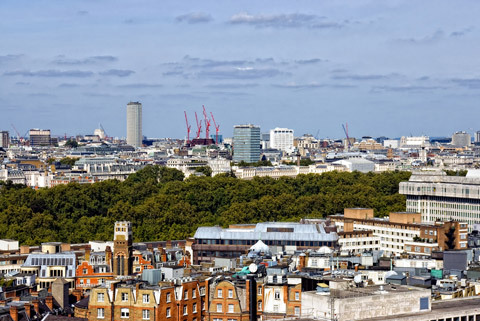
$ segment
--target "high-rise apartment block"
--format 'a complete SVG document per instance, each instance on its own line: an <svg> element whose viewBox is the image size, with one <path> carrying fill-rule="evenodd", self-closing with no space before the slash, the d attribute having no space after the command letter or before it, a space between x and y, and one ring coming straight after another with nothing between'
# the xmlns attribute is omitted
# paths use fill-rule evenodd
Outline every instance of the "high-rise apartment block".
<svg viewBox="0 0 480 321"><path fill-rule="evenodd" d="M129 102L127 105L127 144L136 147L140 147L142 144L142 104L138 102Z"/></svg>
<svg viewBox="0 0 480 321"><path fill-rule="evenodd" d="M270 130L270 147L276 149L286 152L293 152L294 146L293 142L294 140L294 132L292 129L282 128L277 128Z"/></svg>
<svg viewBox="0 0 480 321"><path fill-rule="evenodd" d="M234 162L238 162L242 161L247 162L256 162L260 160L260 127L250 124L245 125L238 125L234 126L233 149L234 149L233 158Z"/></svg>
<svg viewBox="0 0 480 321"><path fill-rule="evenodd" d="M51 145L52 141L51 136L51 132L49 129L45 130L39 129L31 129L29 132L30 141L30 145L33 146L47 146Z"/></svg>
<svg viewBox="0 0 480 321"><path fill-rule="evenodd" d="M407 211L421 213L422 222L450 221L451 220L468 223L470 233L474 224L480 223L480 178L476 177L446 176L445 173L426 173L413 173L408 182L401 182L399 186L399 193L407 196L406 207Z"/></svg>
<svg viewBox="0 0 480 321"><path fill-rule="evenodd" d="M10 139L9 136L9 132L7 131L0 131L0 147L6 148L9 147L9 143Z"/></svg>

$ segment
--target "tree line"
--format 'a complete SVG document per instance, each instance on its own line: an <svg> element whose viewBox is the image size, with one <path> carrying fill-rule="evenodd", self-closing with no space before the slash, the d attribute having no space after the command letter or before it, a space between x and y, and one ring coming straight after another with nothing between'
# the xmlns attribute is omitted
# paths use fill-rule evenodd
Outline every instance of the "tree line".
<svg viewBox="0 0 480 321"><path fill-rule="evenodd" d="M112 240L114 221L127 220L133 222L134 241L181 239L193 236L198 226L227 225L231 224L252 223L267 221L298 221L302 218L322 218L328 215L340 213L347 207L364 207L373 208L377 216L383 216L392 211L405 211L405 196L398 194L399 182L408 180L410 173L406 172L366 173L328 172L321 175L311 174L290 178L273 179L268 177L242 180L226 175L191 177L185 180L181 172L170 168L155 166L149 166L129 176L124 182L109 180L92 184L73 183L35 190L22 185L0 182L0 237L18 240L21 244L36 245L48 241L59 241L73 243L87 242L91 240Z"/></svg>

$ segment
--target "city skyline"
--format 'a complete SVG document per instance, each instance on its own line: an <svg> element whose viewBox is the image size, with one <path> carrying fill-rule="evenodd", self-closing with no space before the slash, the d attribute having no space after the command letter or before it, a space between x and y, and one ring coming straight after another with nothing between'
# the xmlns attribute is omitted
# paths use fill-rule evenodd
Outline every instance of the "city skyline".
<svg viewBox="0 0 480 321"><path fill-rule="evenodd" d="M314 1L288 2L226 2L219 4L213 1L176 3L171 1L159 3L152 1L89 2L7 1L0 3L2 46L0 50L0 130L12 130L13 123L22 134L31 128L51 128L53 134L93 133L99 122L104 126L109 136L126 137L126 124L123 110L126 102L140 100L144 107L144 134L149 137L186 137L183 110L187 111L189 118L204 105L213 112L224 137L232 136L234 124L251 123L260 126L263 132L276 127L293 128L297 135L309 133L327 138L340 138L344 136L341 123L349 122L350 136L359 137L363 135L397 137L405 135L449 136L460 129L472 133L479 129L474 121L480 114L477 104L480 86L480 71L475 62L479 52L479 23L475 14L480 4L473 1L447 2L368 1L324 3Z"/></svg>

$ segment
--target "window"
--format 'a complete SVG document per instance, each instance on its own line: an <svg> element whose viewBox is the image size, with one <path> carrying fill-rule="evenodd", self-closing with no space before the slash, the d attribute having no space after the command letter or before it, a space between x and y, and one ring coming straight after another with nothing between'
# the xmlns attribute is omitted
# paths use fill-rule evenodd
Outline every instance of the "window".
<svg viewBox="0 0 480 321"><path fill-rule="evenodd" d="M300 293L299 292L295 292L295 299L296 301L300 300Z"/></svg>
<svg viewBox="0 0 480 321"><path fill-rule="evenodd" d="M205 310L205 303L203 300L201 304L202 304L202 311Z"/></svg>
<svg viewBox="0 0 480 321"><path fill-rule="evenodd" d="M83 269L83 274L87 274L87 269Z"/></svg>
<svg viewBox="0 0 480 321"><path fill-rule="evenodd" d="M230 289L228 291L228 298L233 298L233 291L234 290Z"/></svg>
<svg viewBox="0 0 480 321"><path fill-rule="evenodd" d="M262 288L259 286L257 289L257 294L260 295L262 294Z"/></svg>
<svg viewBox="0 0 480 321"><path fill-rule="evenodd" d="M294 309L294 313L296 316L300 316L300 307L296 306Z"/></svg>
<svg viewBox="0 0 480 321"><path fill-rule="evenodd" d="M166 312L166 317L169 318L171 317L171 308L167 307Z"/></svg>
<svg viewBox="0 0 480 321"><path fill-rule="evenodd" d="M166 301L167 303L171 302L171 293L167 293L166 296Z"/></svg>
<svg viewBox="0 0 480 321"><path fill-rule="evenodd" d="M150 318L150 310L145 310L145 308L142 312L142 319L147 320L151 319Z"/></svg>
<svg viewBox="0 0 480 321"><path fill-rule="evenodd" d="M121 308L121 318L129 318L129 309L127 308Z"/></svg>
<svg viewBox="0 0 480 321"><path fill-rule="evenodd" d="M427 297L423 297L421 298L420 299L420 310L428 310L429 306L429 298Z"/></svg>
<svg viewBox="0 0 480 321"><path fill-rule="evenodd" d="M217 293L217 297L220 298L224 297L223 296L223 292L222 289L218 289Z"/></svg>
<svg viewBox="0 0 480 321"><path fill-rule="evenodd" d="M273 308L273 312L278 312L279 310L279 306L278 305L274 305Z"/></svg>
<svg viewBox="0 0 480 321"><path fill-rule="evenodd" d="M149 294L143 294L143 303L150 303L149 296Z"/></svg>
<svg viewBox="0 0 480 321"><path fill-rule="evenodd" d="M183 315L187 315L188 313L187 305L184 305L183 308Z"/></svg>
<svg viewBox="0 0 480 321"><path fill-rule="evenodd" d="M104 302L104 293L98 293L97 296L97 302Z"/></svg>
<svg viewBox="0 0 480 321"><path fill-rule="evenodd" d="M228 313L233 313L234 311L234 305L232 304L228 304Z"/></svg>
<svg viewBox="0 0 480 321"><path fill-rule="evenodd" d="M97 308L97 318L103 319L105 315L104 313L104 311L105 313L104 308Z"/></svg>
<svg viewBox="0 0 480 321"><path fill-rule="evenodd" d="M205 287L203 286L201 287L200 288L200 295L205 295Z"/></svg>
<svg viewBox="0 0 480 321"><path fill-rule="evenodd" d="M281 299L280 298L280 291L276 290L275 289L274 298L277 300Z"/></svg>
<svg viewBox="0 0 480 321"><path fill-rule="evenodd" d="M188 290L185 290L184 293L184 299L187 300L188 298Z"/></svg>
<svg viewBox="0 0 480 321"><path fill-rule="evenodd" d="M194 289L192 289L192 298L196 298L196 290Z"/></svg>
<svg viewBox="0 0 480 321"><path fill-rule="evenodd" d="M217 304L217 312L223 312L222 309L223 311L222 307L222 304Z"/></svg>
<svg viewBox="0 0 480 321"><path fill-rule="evenodd" d="M258 301L258 310L262 310L262 301Z"/></svg>
<svg viewBox="0 0 480 321"><path fill-rule="evenodd" d="M128 293L123 292L121 295L122 302L123 301L128 301Z"/></svg>
<svg viewBox="0 0 480 321"><path fill-rule="evenodd" d="M193 313L196 313L197 311L197 303L193 303L193 308L192 306Z"/></svg>

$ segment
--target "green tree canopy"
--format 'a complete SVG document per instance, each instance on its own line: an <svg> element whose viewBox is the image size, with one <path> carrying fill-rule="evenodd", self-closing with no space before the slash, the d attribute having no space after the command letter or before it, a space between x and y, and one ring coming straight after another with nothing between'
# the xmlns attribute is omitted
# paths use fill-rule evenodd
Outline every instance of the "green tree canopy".
<svg viewBox="0 0 480 321"><path fill-rule="evenodd" d="M251 180L242 180L226 175L191 177L186 181L181 172L174 169L157 166L147 166L141 170L131 175L123 182L112 180L90 184L74 183L36 190L7 182L0 182L0 238L16 239L22 244L38 244L45 241L84 242L91 240L111 240L113 236L114 221L125 220L132 221L135 241L144 241L172 239L183 239L193 235L199 226L228 225L234 223L252 223L264 221L297 221L302 218L319 218L342 212L345 207L373 207L376 216L383 216L392 211L405 211L405 195L398 194L399 182L409 180L410 172L367 173L328 172L321 175L311 174L291 178L283 177L276 180L269 177L256 177Z"/></svg>

